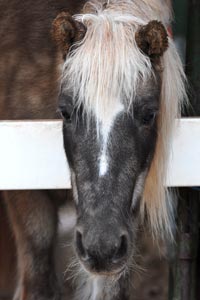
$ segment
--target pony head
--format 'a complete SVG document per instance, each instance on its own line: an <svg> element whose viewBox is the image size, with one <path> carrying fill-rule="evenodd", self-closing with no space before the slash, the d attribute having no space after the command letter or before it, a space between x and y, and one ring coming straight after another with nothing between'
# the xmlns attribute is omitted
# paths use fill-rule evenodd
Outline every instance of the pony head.
<svg viewBox="0 0 200 300"><path fill-rule="evenodd" d="M53 30L55 38L65 58L59 98L59 109L63 118L63 132L65 151L70 165L73 191L77 209L77 222L75 238L76 251L83 266L90 272L106 275L118 274L127 269L135 252L138 228L146 215L154 235L159 236L165 233L171 236L171 213L170 204L166 198L165 180L167 160L174 120L178 115L181 101L185 93L184 86L184 75L180 61L172 41L168 36L165 28L164 19L160 17L162 9L161 1L118 1L114 0L105 5L98 0L85 6L83 14L71 17L68 13L61 13L55 20L53 24ZM160 3L159 7L154 4Z"/></svg>

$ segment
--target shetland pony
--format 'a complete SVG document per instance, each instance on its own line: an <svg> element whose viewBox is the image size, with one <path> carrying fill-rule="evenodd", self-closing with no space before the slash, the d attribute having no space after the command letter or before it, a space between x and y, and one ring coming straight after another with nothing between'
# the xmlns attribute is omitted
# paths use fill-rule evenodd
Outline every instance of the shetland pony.
<svg viewBox="0 0 200 300"><path fill-rule="evenodd" d="M164 237L172 238L173 204L169 200L165 186L166 168L175 119L180 115L180 110L185 97L185 77L181 63L172 40L167 33L171 15L169 6L163 0L111 0L87 2L77 14L72 16L67 10L62 11L53 22L52 35L64 59L58 98L58 111L63 119L63 133L65 152L70 165L73 193L77 214L77 222L75 228L74 243L79 275L75 299L94 300L113 300L130 298L129 288L133 263L137 252L138 228L147 220L154 237ZM15 234L18 252L19 280L14 299L61 299L60 288L55 275L53 256L53 248L57 224L57 201L65 196L43 191L25 191L16 193L4 193L9 215ZM29 52L30 58L22 78L27 74L32 77L29 73L30 64L41 64L51 77L50 81L55 85L57 58L54 51L49 52L48 60L45 55L50 49L46 49L34 60ZM40 110L44 118L48 106L52 108L47 78L44 83L39 82L41 88L47 84L44 90L49 93L42 104L38 93L32 93L34 104L31 109ZM56 62L52 71L46 67L52 54ZM20 102L15 101L15 108L19 110ZM45 46L45 35L39 36ZM26 114L26 106L22 111ZM48 6L49 13L52 7Z"/></svg>

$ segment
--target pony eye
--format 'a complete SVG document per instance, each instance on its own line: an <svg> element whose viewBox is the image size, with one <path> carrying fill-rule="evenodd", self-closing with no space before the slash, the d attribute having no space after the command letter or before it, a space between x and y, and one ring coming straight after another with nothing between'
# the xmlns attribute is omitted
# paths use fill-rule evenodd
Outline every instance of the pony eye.
<svg viewBox="0 0 200 300"><path fill-rule="evenodd" d="M155 119L156 115L156 112L152 111L148 111L150 112L146 112L142 117L142 124L148 126L146 125L151 125Z"/></svg>
<svg viewBox="0 0 200 300"><path fill-rule="evenodd" d="M61 88L61 91L59 95L58 104L58 112L63 119L64 121L71 122L73 112L74 108L72 97L69 97L71 96L65 94Z"/></svg>
<svg viewBox="0 0 200 300"><path fill-rule="evenodd" d="M71 113L69 113L65 108L63 109L59 109L59 112L61 116L65 121L70 122L71 122Z"/></svg>

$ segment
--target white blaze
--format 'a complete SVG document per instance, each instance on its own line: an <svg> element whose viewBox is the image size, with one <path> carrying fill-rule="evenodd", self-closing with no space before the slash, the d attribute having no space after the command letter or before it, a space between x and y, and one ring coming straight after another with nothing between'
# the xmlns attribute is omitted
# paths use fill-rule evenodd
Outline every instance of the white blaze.
<svg viewBox="0 0 200 300"><path fill-rule="evenodd" d="M115 122L115 120L119 113L120 113L123 111L124 107L121 103L118 103L115 108L114 107L112 113L110 116L109 120L105 120L100 123L101 124L100 129L100 134L102 137L102 145L100 153L99 162L99 175L100 177L105 175L108 171L109 165L109 157L107 152L107 148L109 136Z"/></svg>
<svg viewBox="0 0 200 300"><path fill-rule="evenodd" d="M108 167L108 158L106 154L105 154L103 150L103 154L102 152L100 159L100 163L99 166L100 164L99 171L99 176L103 176L107 173Z"/></svg>

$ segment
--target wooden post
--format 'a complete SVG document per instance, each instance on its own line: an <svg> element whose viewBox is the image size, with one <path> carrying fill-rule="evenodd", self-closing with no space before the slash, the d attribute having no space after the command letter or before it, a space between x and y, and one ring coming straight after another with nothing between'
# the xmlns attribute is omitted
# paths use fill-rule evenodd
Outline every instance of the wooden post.
<svg viewBox="0 0 200 300"><path fill-rule="evenodd" d="M188 24L187 43L186 71L192 90L191 89L191 94L190 101L192 105L193 111L193 115L200 116L200 56L200 36L199 32L200 24L200 0L189 0L188 2L189 20ZM196 238L194 238L193 244L197 251L197 258L195 262L195 266L193 266L193 274L194 282L196 278L196 287L193 286L193 295L197 294L195 299L200 299L200 289L198 281L200 278L200 273L199 269L200 263L200 254L198 250L200 250L200 233L197 226L197 233ZM200 196L197 201L198 208L193 212L195 216L196 214L197 222L200 221L200 212L198 216L198 213L200 210ZM195 225L198 226L198 224Z"/></svg>
<svg viewBox="0 0 200 300"><path fill-rule="evenodd" d="M200 27L200 0L188 0L188 17L187 36L186 59L186 73L188 77L190 88L191 86L190 95L190 102L192 106L192 110L191 113L196 116L200 116L200 35L199 31Z"/></svg>
<svg viewBox="0 0 200 300"><path fill-rule="evenodd" d="M189 82L189 86L191 86L190 95L191 111L190 115L200 116L200 52L200 36L199 32L200 24L200 0L188 0L188 14L187 37L186 60L186 72ZM191 214L190 218L195 222L190 224L194 227L191 227L192 234L193 232L191 243L191 248L193 252L195 260L192 265L192 270L191 299L200 299L199 283L198 283L197 279L200 275L197 265L200 259L200 254L198 251L200 239L199 229L198 227L200 219L200 193L198 190L194 191L194 190L189 193L188 197L191 204Z"/></svg>
<svg viewBox="0 0 200 300"><path fill-rule="evenodd" d="M197 284L196 280L197 276L197 270L196 266L198 253L198 238L199 232L198 232L199 208L199 191L188 189L190 188L181 188L180 191L178 208L177 213L178 226L177 235L177 253L176 262L173 267L173 283L170 288L173 288L173 292L170 299L177 300L197 300Z"/></svg>

